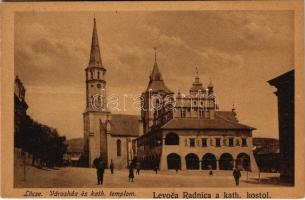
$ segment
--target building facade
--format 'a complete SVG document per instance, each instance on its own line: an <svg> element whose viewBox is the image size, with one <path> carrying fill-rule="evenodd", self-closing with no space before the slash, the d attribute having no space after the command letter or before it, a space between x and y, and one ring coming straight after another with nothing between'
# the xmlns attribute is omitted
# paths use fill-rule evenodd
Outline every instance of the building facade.
<svg viewBox="0 0 305 200"><path fill-rule="evenodd" d="M112 114L110 110L107 109L106 83L106 69L102 62L101 54L99 45L96 21L95 17L94 20L92 39L89 63L85 70L86 82L86 108L83 114L84 128L84 145L82 158L86 165L84 166L93 167L93 160L101 156L108 167L112 160L115 168L126 168L133 158L132 149L132 141L138 136L142 129L140 117L132 115L128 115Z"/></svg>
<svg viewBox="0 0 305 200"><path fill-rule="evenodd" d="M273 79L268 81L269 84L277 88L275 95L277 96L278 106L278 111L279 133L279 142L281 158L280 167L281 181L289 183L293 185L294 183L294 155L295 157L294 150L295 133L294 126L294 70L292 70L279 76Z"/></svg>
<svg viewBox="0 0 305 200"><path fill-rule="evenodd" d="M196 170L200 169L231 170L235 167L245 170L257 171L258 169L253 155L252 134L253 128L238 122L235 110L229 111L220 111L215 98L213 85L211 82L205 89L200 81L197 69L195 79L187 95L182 95L179 91L174 101L173 93L166 87L163 79L154 79L151 77L162 77L156 60L149 81L148 87L143 94L145 100L143 105L145 112L142 111L142 118L144 126L144 134L137 139L137 158L143 169L151 169L157 167L161 170L174 169L179 169L183 170L187 169ZM149 94L148 95L148 91L153 91Z"/></svg>

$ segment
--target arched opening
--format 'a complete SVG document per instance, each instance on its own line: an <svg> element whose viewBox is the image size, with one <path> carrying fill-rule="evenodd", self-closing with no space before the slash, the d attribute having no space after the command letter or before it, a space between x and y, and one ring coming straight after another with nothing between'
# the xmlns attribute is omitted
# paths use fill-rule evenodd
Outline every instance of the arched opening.
<svg viewBox="0 0 305 200"><path fill-rule="evenodd" d="M167 156L167 161L168 169L181 169L181 159L179 155L175 153L172 153Z"/></svg>
<svg viewBox="0 0 305 200"><path fill-rule="evenodd" d="M232 155L228 153L225 153L220 156L219 165L220 170L232 170L234 166L234 162L233 157Z"/></svg>
<svg viewBox="0 0 305 200"><path fill-rule="evenodd" d="M241 170L243 170L250 171L251 167L250 166L250 156L248 154L244 153L239 153L241 154L238 154L236 161L236 167L240 169Z"/></svg>
<svg viewBox="0 0 305 200"><path fill-rule="evenodd" d="M117 146L117 156L121 156L121 141L119 138L116 143L118 144L116 144Z"/></svg>
<svg viewBox="0 0 305 200"><path fill-rule="evenodd" d="M195 170L199 169L199 159L197 155L192 153L190 154L189 154L185 157L186 163L186 168L189 169L195 169Z"/></svg>
<svg viewBox="0 0 305 200"><path fill-rule="evenodd" d="M209 153L208 153L204 155L202 159L201 166L203 170L208 170L213 169L214 171L217 167L216 158L213 154Z"/></svg>
<svg viewBox="0 0 305 200"><path fill-rule="evenodd" d="M179 145L179 137L176 133L170 132L172 133L168 133L166 136L165 141L165 145Z"/></svg>

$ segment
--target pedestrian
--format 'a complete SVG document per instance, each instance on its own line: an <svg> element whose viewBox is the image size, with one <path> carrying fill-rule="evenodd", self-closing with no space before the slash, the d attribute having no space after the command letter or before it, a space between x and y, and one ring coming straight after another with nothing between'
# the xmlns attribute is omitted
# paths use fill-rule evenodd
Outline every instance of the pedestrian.
<svg viewBox="0 0 305 200"><path fill-rule="evenodd" d="M104 170L105 169L102 157L101 155L100 157L95 159L93 162L93 163L97 170L97 177L98 185L101 184L102 186L103 182Z"/></svg>
<svg viewBox="0 0 305 200"><path fill-rule="evenodd" d="M134 176L134 169L133 165L130 165L129 168L129 174L128 179L129 177L129 183L130 181L133 182Z"/></svg>
<svg viewBox="0 0 305 200"><path fill-rule="evenodd" d="M137 162L136 165L136 174L140 175L138 174L140 174L140 170L141 166L140 162Z"/></svg>
<svg viewBox="0 0 305 200"><path fill-rule="evenodd" d="M241 173L239 169L237 168L236 167L233 171L233 175L235 180L236 186L239 186L239 180L241 176Z"/></svg>
<svg viewBox="0 0 305 200"><path fill-rule="evenodd" d="M209 175L212 176L213 176L212 166L210 164L209 166Z"/></svg>
<svg viewBox="0 0 305 200"><path fill-rule="evenodd" d="M112 159L110 163L110 169L112 175L114 172L114 165Z"/></svg>
<svg viewBox="0 0 305 200"><path fill-rule="evenodd" d="M158 172L158 165L156 164L154 168L155 173L157 174Z"/></svg>

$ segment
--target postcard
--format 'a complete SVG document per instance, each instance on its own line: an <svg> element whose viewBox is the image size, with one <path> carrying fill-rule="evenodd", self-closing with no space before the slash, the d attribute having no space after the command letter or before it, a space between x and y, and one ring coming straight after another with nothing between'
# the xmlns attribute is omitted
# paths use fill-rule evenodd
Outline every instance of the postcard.
<svg viewBox="0 0 305 200"><path fill-rule="evenodd" d="M2 3L1 8L1 151L1 197L30 198L147 198L212 199L300 198L304 197L304 16L303 1L219 1L191 2L62 2Z"/></svg>

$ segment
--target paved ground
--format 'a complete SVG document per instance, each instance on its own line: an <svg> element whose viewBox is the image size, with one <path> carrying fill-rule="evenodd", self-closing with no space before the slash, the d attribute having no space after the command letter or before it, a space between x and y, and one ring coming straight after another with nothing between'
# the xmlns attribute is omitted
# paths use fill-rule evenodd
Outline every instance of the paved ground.
<svg viewBox="0 0 305 200"><path fill-rule="evenodd" d="M209 176L207 171L180 171L177 175L175 171L166 171L156 174L152 171L141 170L140 175L135 175L135 179L134 182L128 182L128 170L116 170L112 176L108 170L106 170L104 177L104 183L103 187L119 187L123 188L136 187L230 187L234 186L234 181L231 171L215 171L213 176ZM45 187L68 187L79 188L84 187L89 188L102 186L96 184L96 173L95 169L81 168L74 168L70 167L66 168L50 169L39 169L31 166L27 166L26 171L26 181L23 180L23 167L19 165L19 167L15 167L15 187ZM240 186L241 187L281 186L278 180L279 174L275 174L261 173L261 182L258 184L258 173L249 173L247 179L247 174L243 171Z"/></svg>

